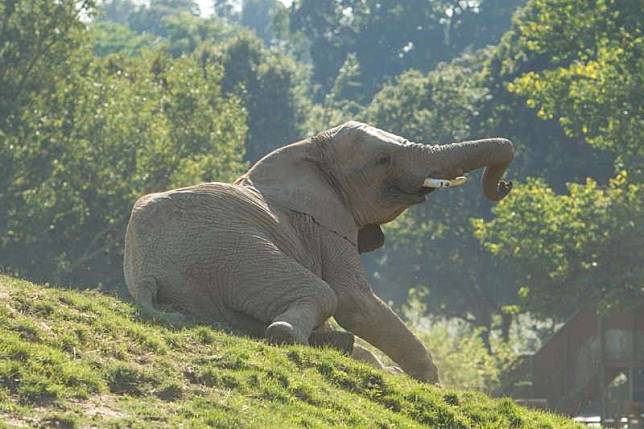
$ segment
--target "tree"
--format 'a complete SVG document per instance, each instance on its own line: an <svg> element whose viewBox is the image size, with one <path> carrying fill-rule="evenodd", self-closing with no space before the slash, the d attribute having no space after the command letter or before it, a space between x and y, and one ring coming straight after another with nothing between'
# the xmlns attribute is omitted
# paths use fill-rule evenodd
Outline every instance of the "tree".
<svg viewBox="0 0 644 429"><path fill-rule="evenodd" d="M252 162L276 148L299 139L306 133L305 127L310 109L307 98L304 93L305 85L303 71L289 58L280 54L271 52L264 48L261 41L248 32L241 32L223 44L204 48L201 58L203 62L222 65L224 73L221 84L225 94L234 95L242 100L248 115L248 133L246 141L246 159Z"/></svg>
<svg viewBox="0 0 644 429"><path fill-rule="evenodd" d="M163 42L166 46L166 49L172 56L177 57L195 52L205 43L221 43L230 38L239 31L239 28L230 25L221 19L215 18L204 19L184 12L185 13L174 14L166 16L161 23L164 29L164 37Z"/></svg>
<svg viewBox="0 0 644 429"><path fill-rule="evenodd" d="M197 15L193 2L164 2L158 1L152 3L147 7L139 7L129 14L127 19L112 19L112 13L100 12L98 21L92 23L90 28L94 41L95 53L100 56L118 52L130 55L138 55L142 49L148 48L165 50L175 57L195 52L204 43L221 43L239 31L239 27L230 24L219 18L213 17L206 19Z"/></svg>
<svg viewBox="0 0 644 429"><path fill-rule="evenodd" d="M129 16L128 21L129 27L137 33L142 33L146 32L155 34L162 37L167 35L163 20L167 17L184 13L195 16L199 16L199 9L197 3L193 0L151 0L148 6L138 8L136 11Z"/></svg>
<svg viewBox="0 0 644 429"><path fill-rule="evenodd" d="M509 14L524 1L515 0L501 4L495 0L469 1L465 2L416 0L401 2L390 0L345 0L329 2L310 0L296 1L291 10L290 24L292 33L301 33L311 41L310 54L313 64L313 80L321 86L320 99L329 90L348 53L354 52L363 71L363 83L367 96L373 95L385 81L411 68L426 72L435 67L439 62L452 59L468 47L481 47L488 43L493 43L510 24Z"/></svg>
<svg viewBox="0 0 644 429"><path fill-rule="evenodd" d="M531 179L517 188L509 198L494 209L494 219L486 222L481 219L474 221L477 236L489 251L506 263L514 266L519 274L519 292L523 309L547 317L565 318L585 304L599 303L605 308L613 305L624 306L636 302L644 290L644 269L641 263L644 258L644 228L639 220L644 218L644 193L641 186L628 177L627 173L619 173L605 189L590 178L583 184L569 184L567 194L557 194L540 179Z"/></svg>
<svg viewBox="0 0 644 429"><path fill-rule="evenodd" d="M572 181L583 181L589 174L602 183L606 183L613 173L614 155L606 151L599 151L585 141L568 136L561 124L553 118L540 117L537 111L526 104L524 97L519 96L515 91L510 91L516 79L529 73L538 73L548 68L552 60L547 52L537 53L527 48L522 29L525 22L536 14L531 8L533 3L528 3L525 7L518 10L511 28L502 38L500 43L491 50L491 56L485 64L484 85L489 92L489 97L480 107L477 121L471 126L475 135L499 135L511 139L515 145L516 153L512 168L517 173L517 177L541 176L557 191L564 191L566 183Z"/></svg>
<svg viewBox="0 0 644 429"><path fill-rule="evenodd" d="M285 8L278 0L243 0L240 20L240 24L253 30L258 37L262 40L267 47L271 45L275 37L273 26L273 18Z"/></svg>
<svg viewBox="0 0 644 429"><path fill-rule="evenodd" d="M140 54L143 49L158 46L159 44L155 39L148 34L139 35L133 32L123 25L114 22L106 21L100 21L93 24L90 28L90 33L92 40L94 54L98 56L104 56L115 53L121 53L130 56L135 56Z"/></svg>
<svg viewBox="0 0 644 429"><path fill-rule="evenodd" d="M91 13L93 5L92 0L82 1L66 0L55 2L40 0L31 1L18 0L0 3L0 20L2 24L0 35L0 65L0 129L10 129L12 124L17 125L16 113L28 103L33 95L50 87L57 72L67 67L66 54L81 46L84 27L78 18L82 13Z"/></svg>
<svg viewBox="0 0 644 429"><path fill-rule="evenodd" d="M265 47L257 37L235 24L219 18L206 19L166 7L165 13L153 30L162 37L152 41L147 33L140 35L150 42L149 47L164 49L175 57L196 52L204 63L215 64L224 68L222 86L226 94L239 97L248 113L249 129L246 144L246 160L254 161L277 147L297 140L303 136L318 130L319 121L311 122L313 107L308 96L308 77L305 69L286 55ZM137 50L121 43L132 43L138 39L121 40L117 31L106 35L100 27L95 26L92 31L97 35L97 48L136 52ZM253 7L252 3L245 3L248 8ZM152 9L144 13L153 13Z"/></svg>
<svg viewBox="0 0 644 429"><path fill-rule="evenodd" d="M550 60L548 68L520 75L508 88L524 98L527 106L535 110L540 118L556 120L570 138L586 142L595 148L613 151L622 165L638 168L641 175L641 162L644 158L644 145L640 143L644 121L644 108L642 104L644 93L644 38L642 34L641 3L635 0L617 1L601 1L596 4L586 3L574 7L562 0L541 0L530 3L529 18L520 23L520 44L536 55L548 55ZM586 31L589 26L593 28L592 32Z"/></svg>
<svg viewBox="0 0 644 429"><path fill-rule="evenodd" d="M108 21L126 26L131 15L136 12L137 6L130 0L105 0L97 8L97 21Z"/></svg>
<svg viewBox="0 0 644 429"><path fill-rule="evenodd" d="M500 38L510 26L512 15L524 4L525 0L481 0L465 2L459 1L447 3L445 7L446 18L444 22L447 28L448 43L457 54L465 50L474 50L498 44Z"/></svg>
<svg viewBox="0 0 644 429"><path fill-rule="evenodd" d="M350 53L339 71L331 90L326 94L322 102L312 106L312 113L310 116L310 124L309 129L314 130L324 130L353 119L363 114L365 108L366 100L364 97L360 67L355 54Z"/></svg>
<svg viewBox="0 0 644 429"><path fill-rule="evenodd" d="M238 18L238 15L234 4L234 0L213 0L213 8L215 16L216 16L229 22L236 22Z"/></svg>
<svg viewBox="0 0 644 429"><path fill-rule="evenodd" d="M584 142L590 148L603 149L616 157L617 174L605 188L592 179L587 179L585 184L568 184L566 194L557 194L542 180L530 180L496 209L494 220L476 221L477 235L489 250L517 268L521 284L520 292L525 309L545 313L556 312L561 318L585 304L624 305L641 295L644 275L640 267L644 248L644 228L639 220L642 216L641 166L642 146L639 141L643 117L641 103L643 73L641 24L638 1L605 1L575 5L562 0L532 0L526 7L515 31L515 42L541 63L540 69L517 74L508 89L523 97L522 101L542 119L558 122L568 138ZM597 173L593 165L585 165L588 176Z"/></svg>
<svg viewBox="0 0 644 429"><path fill-rule="evenodd" d="M341 66L350 52L354 52L361 67L366 73L363 77L365 88L372 93L376 90L381 82L421 63L425 71L445 58L444 52L440 47L445 41L443 30L439 22L440 13L431 8L424 7L421 1L402 2L384 1L370 1L362 2L347 0L335 2L321 2L310 0L303 0L296 3L292 10L290 23L293 33L302 32L311 40L310 54L314 65L313 78L321 87L322 95L330 89Z"/></svg>
<svg viewBox="0 0 644 429"><path fill-rule="evenodd" d="M15 90L13 78L28 79L14 101L3 106L9 114L0 121L0 165L3 169L0 197L0 257L4 269L37 279L76 284L88 281L92 284L110 281L111 286L120 283L123 234L131 206L136 198L145 193L210 180L231 180L243 170L243 145L246 129L244 112L237 98L223 96L220 86L222 70L212 65L201 65L191 57L174 60L163 53L151 52L135 59L113 56L98 61L92 57L76 10L66 3L68 15L56 15L60 20L53 23L51 15L42 14L26 17L33 3L25 1L8 12L9 34L23 35L29 28L41 28L41 37L16 37L3 41L7 58L20 49L31 56L27 63L18 57L5 72L1 87L4 94ZM62 22L67 23L74 33L46 30ZM44 0L37 6L46 11L50 2Z"/></svg>
<svg viewBox="0 0 644 429"><path fill-rule="evenodd" d="M460 139L499 135L513 139L517 153L511 169L515 180L538 174L556 191L566 190L565 182L583 180L591 174L602 184L613 172L612 161L619 152L598 151L597 147L606 147L583 140L568 130L567 119L561 120L547 109L535 111L536 106L574 111L575 102L566 103L565 87L578 97L576 106L593 106L603 102L599 93L591 92L580 99L579 80L572 82L548 71L557 60L557 52L568 52L568 48L557 48L554 41L542 41L538 52L531 48L536 38L526 29L552 29L552 40L557 40L557 27L541 20L557 7L544 10L534 7L540 2L530 2L519 13L510 31L504 36L499 46L481 51L468 61L465 56L425 76L417 72L408 72L377 94L368 110L368 117L382 127L423 142L437 143ZM476 230L464 213L483 219L492 219L488 204L474 204L479 198L473 187L432 195L437 204L415 208L388 228L389 245L381 253L369 258L378 288L402 282L404 287L429 286L428 309L435 314L458 317L488 328L496 315L500 315L506 331L511 305L520 302L517 294L527 274L508 258L501 258L481 247L474 238ZM601 114L574 116L578 119L613 121L612 116L622 101L629 111L637 111L638 73L635 62L618 63L624 72L631 63L630 72L622 76L612 75L612 82L629 82L624 88L614 90L608 85L594 89L615 96L630 94L630 98L612 101L602 107ZM632 135L637 130L638 118L637 114L629 124L630 133L610 134L610 140L634 148ZM561 27L570 22L586 22L588 18L563 17L555 14ZM512 234L513 226L508 220L493 231L507 228L507 234ZM523 95L538 88L542 91L538 95L533 92L527 102ZM537 258L531 262L535 270L541 269ZM400 294L382 291L388 296L400 299ZM550 81L536 80L539 76L551 76ZM637 208L622 211L635 216ZM559 92L546 92L558 84ZM595 22L607 11L599 10ZM565 40L577 40L579 34L575 34ZM618 41L619 46L632 46ZM585 124L577 122L580 130Z"/></svg>

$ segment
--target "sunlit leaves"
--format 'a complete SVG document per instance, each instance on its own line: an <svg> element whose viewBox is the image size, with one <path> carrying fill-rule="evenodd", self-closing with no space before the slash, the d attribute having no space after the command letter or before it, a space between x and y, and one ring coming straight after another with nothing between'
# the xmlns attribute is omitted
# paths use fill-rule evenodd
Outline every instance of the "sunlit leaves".
<svg viewBox="0 0 644 429"><path fill-rule="evenodd" d="M588 143L592 148L610 151L617 158L616 169L620 172L607 185L588 179L582 184L569 184L564 194L557 194L550 186L559 184L551 178L533 179L515 189L510 197L497 207L493 221L475 220L477 235L488 251L515 268L519 276L519 293L524 309L540 311L544 316L555 313L564 316L580 306L596 302L608 306L618 303L626 304L643 292L644 276L641 266L644 233L641 184L644 149L642 142L644 71L641 2L636 0L604 0L577 2L566 0L531 0L518 17L508 50L514 49L517 62L504 64L507 75L513 76L506 89L520 97L523 103L543 120L557 122L571 141L566 144L581 147ZM584 176L601 177L602 164L586 162ZM572 169L578 159L561 154L560 161Z"/></svg>
<svg viewBox="0 0 644 429"><path fill-rule="evenodd" d="M0 122L0 164L3 170L0 194L0 257L6 270L18 270L34 278L71 282L88 279L92 282L121 279L123 233L133 203L141 194L212 180L230 181L244 170L243 145L246 133L245 113L238 99L223 95L220 89L222 71L213 65L201 65L195 58L187 57L176 60L162 53L148 52L136 58L113 56L97 60L89 54L88 41L76 15L68 17L75 32L52 35L47 43L60 51L60 57L53 60L47 55L35 55L32 68L20 61L6 62L9 71L0 82L3 95L12 91L12 76L33 76L34 82L25 86L16 98L3 100L11 104L12 121ZM38 38L6 40L5 52L20 49L38 51L43 43ZM47 23L50 18L43 14L31 16L36 25L16 20L16 32ZM41 0L36 6L46 9L51 2ZM23 1L20 6L35 2Z"/></svg>
<svg viewBox="0 0 644 429"><path fill-rule="evenodd" d="M537 54L548 55L553 66L543 71L528 73L519 77L508 87L510 91L525 97L527 106L536 110L542 119L556 119L569 137L586 142L598 148L612 150L625 165L638 168L644 154L644 146L641 142L644 119L644 108L641 101L644 94L644 38L642 34L641 2L631 0L619 1L573 2L562 0L540 0L531 2L526 19L519 24L521 34L517 42Z"/></svg>
<svg viewBox="0 0 644 429"><path fill-rule="evenodd" d="M540 179L531 179L522 185L516 186L511 195L494 209L495 218L491 221L475 220L476 235L491 253L515 266L522 275L521 295L525 305L546 315L559 312L564 315L582 302L601 301L605 304L626 303L642 292L644 273L640 263L644 258L644 226L638 220L644 218L644 194L641 185L630 180L623 171L611 180L607 188L601 187L590 178L583 184L569 184L567 194L557 195Z"/></svg>

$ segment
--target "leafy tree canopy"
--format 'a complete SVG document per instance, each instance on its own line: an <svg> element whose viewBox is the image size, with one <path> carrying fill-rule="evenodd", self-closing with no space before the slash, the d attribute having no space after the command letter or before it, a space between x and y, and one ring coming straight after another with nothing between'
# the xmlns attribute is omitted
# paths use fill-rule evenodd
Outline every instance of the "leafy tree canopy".
<svg viewBox="0 0 644 429"><path fill-rule="evenodd" d="M473 221L477 236L491 253L515 267L519 274L519 292L524 308L547 317L555 315L566 317L583 303L599 302L604 306L633 304L644 291L644 269L641 263L644 258L644 245L642 224L638 220L644 218L644 194L641 187L623 172L611 180L608 188L603 188L590 178L583 184L569 184L567 194L557 194L540 179L531 179L516 189L508 200L494 208L495 218L487 223L480 219Z"/></svg>
<svg viewBox="0 0 644 429"><path fill-rule="evenodd" d="M322 88L323 93L330 89L337 74L349 53L355 53L363 73L363 85L369 95L377 91L384 81L412 68L426 72L442 61L450 59L467 47L481 47L496 41L510 22L510 14L522 1L503 2L485 0L461 2L417 0L401 2L390 0L345 0L324 2L313 0L298 0L292 8L290 20L292 33L301 33L310 40L310 56L313 63L313 78Z"/></svg>
<svg viewBox="0 0 644 429"><path fill-rule="evenodd" d="M0 82L0 93L15 95L4 104L0 125L0 164L2 168L0 202L0 257L7 270L20 272L29 277L76 283L85 280L94 283L121 278L123 232L131 206L137 197L145 193L210 180L230 181L245 168L242 158L246 129L245 114L237 98L223 95L220 86L223 71L214 65L201 65L191 56L176 60L163 53L151 52L135 58L112 56L102 59L94 59L89 50L89 40L80 21L77 1L60 2L52 14L29 15L29 5L45 10L54 3L45 0L25 1L16 3L14 10L3 9L8 35L2 44L8 71ZM40 37L23 35L24 28L41 28ZM20 50L29 54L28 62L21 56L11 54ZM16 88L16 81L25 83Z"/></svg>
<svg viewBox="0 0 644 429"><path fill-rule="evenodd" d="M529 3L518 22L517 43L533 57L540 57L541 69L519 75L507 86L510 91L523 97L524 103L544 120L556 120L569 138L585 142L594 148L608 150L616 155L618 172L605 189L589 178L585 184L568 184L566 193L558 195L542 180L531 179L496 208L494 219L488 222L476 220L477 235L488 250L506 260L516 268L522 283L520 292L525 308L546 314L555 312L563 316L581 305L597 302L606 305L629 303L642 292L644 276L640 268L644 246L644 225L638 220L642 218L641 162L643 154L641 140L643 116L641 101L643 77L641 15L638 1L602 1L579 4L556 0L536 0ZM594 175L593 165L586 165L587 175Z"/></svg>

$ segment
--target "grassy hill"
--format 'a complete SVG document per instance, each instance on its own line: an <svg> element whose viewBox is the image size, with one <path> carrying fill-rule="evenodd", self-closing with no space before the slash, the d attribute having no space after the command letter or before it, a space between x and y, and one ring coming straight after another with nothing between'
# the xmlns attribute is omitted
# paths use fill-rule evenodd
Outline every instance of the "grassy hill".
<svg viewBox="0 0 644 429"><path fill-rule="evenodd" d="M133 306L101 293L48 288L0 275L0 419L7 427L177 427L244 427L253 428L340 427L399 428L424 426L446 428L557 428L578 427L573 422L553 415L526 410L507 400L493 400L479 393L455 391L419 384L405 376L379 372L330 350L318 350L306 347L273 347L263 343L230 335L210 327L196 326L177 330L142 320Z"/></svg>

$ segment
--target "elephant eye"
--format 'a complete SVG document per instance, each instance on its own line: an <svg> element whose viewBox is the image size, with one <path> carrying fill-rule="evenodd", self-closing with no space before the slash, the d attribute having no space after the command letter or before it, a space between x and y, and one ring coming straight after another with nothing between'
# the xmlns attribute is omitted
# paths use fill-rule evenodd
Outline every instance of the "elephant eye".
<svg viewBox="0 0 644 429"><path fill-rule="evenodd" d="M388 154L384 154L380 156L379 156L376 161L376 164L382 166L389 165L391 162L391 156Z"/></svg>

